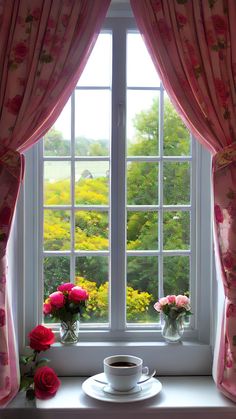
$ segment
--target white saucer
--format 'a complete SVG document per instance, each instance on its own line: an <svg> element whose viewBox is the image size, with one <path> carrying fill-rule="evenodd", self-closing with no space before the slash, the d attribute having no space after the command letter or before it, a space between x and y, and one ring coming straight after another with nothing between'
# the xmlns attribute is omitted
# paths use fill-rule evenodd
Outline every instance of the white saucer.
<svg viewBox="0 0 236 419"><path fill-rule="evenodd" d="M126 392L124 395L123 392L118 392L119 394L110 393L103 391L107 386L94 380L96 378L102 381L106 381L104 373L100 373L85 380L82 385L82 388L85 394L95 399L103 401L120 403L129 402L133 402L147 399L153 397L159 393L162 389L162 385L158 379L152 378L146 382L140 385L141 389L139 392L135 393Z"/></svg>
<svg viewBox="0 0 236 419"><path fill-rule="evenodd" d="M103 391L106 393L118 396L125 395L129 395L139 393L142 389L143 388L139 385L137 385L132 389L128 391L118 391L114 389L109 385L105 385L103 388Z"/></svg>

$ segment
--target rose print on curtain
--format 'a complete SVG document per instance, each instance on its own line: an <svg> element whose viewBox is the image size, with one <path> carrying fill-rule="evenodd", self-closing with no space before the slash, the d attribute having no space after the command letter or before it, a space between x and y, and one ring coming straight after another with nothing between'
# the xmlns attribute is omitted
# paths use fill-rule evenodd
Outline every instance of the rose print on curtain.
<svg viewBox="0 0 236 419"><path fill-rule="evenodd" d="M18 390L19 374L10 306L8 302L7 291L8 286L7 276L6 249L15 207L24 170L24 159L22 153L44 135L53 124L59 115L75 86L82 72L96 39L111 0L9 0L0 2L0 165L0 405L4 406L12 399Z"/></svg>
<svg viewBox="0 0 236 419"><path fill-rule="evenodd" d="M224 286L225 296L225 313L221 330L220 347L215 350L215 362L218 371L213 370L215 380L220 390L231 399L236 401L236 319L235 315L236 299L236 106L236 45L235 40L236 2L228 0L131 0L131 5L139 28L143 36L156 68L173 103L186 125L193 134L213 155L213 171L215 250L220 268L220 276Z"/></svg>

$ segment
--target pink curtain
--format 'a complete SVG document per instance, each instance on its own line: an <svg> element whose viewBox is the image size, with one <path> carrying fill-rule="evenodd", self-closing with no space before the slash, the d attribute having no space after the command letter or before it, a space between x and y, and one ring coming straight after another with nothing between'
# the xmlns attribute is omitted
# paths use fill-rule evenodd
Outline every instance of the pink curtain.
<svg viewBox="0 0 236 419"><path fill-rule="evenodd" d="M0 117L0 406L6 405L15 395L18 390L19 379L17 358L14 337L14 329L11 318L11 311L8 303L6 269L6 249L16 202L24 170L24 159L22 153L44 135L56 120L77 83L92 49L111 0L9 0L0 2L0 108L1 112Z"/></svg>
<svg viewBox="0 0 236 419"><path fill-rule="evenodd" d="M131 0L131 5L139 28L143 36L156 68L173 103L186 125L195 136L213 154L213 182L215 217L214 216L215 249L220 268L220 275L223 282L225 294L225 308L221 331L220 346L217 355L217 372L214 378L220 390L231 399L236 401L236 105L236 32L235 28L236 16L236 2L228 0Z"/></svg>

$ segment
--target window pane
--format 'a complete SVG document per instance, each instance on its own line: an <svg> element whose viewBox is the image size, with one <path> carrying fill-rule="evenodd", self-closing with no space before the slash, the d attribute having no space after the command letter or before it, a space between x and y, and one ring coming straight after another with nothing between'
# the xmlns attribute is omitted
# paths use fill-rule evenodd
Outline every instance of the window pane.
<svg viewBox="0 0 236 419"><path fill-rule="evenodd" d="M150 56L146 48L142 38L140 34L136 33L128 33L127 38L127 86L133 86L152 87L160 85L160 80L153 64Z"/></svg>
<svg viewBox="0 0 236 419"><path fill-rule="evenodd" d="M127 259L127 322L133 323L134 322L141 322L145 323L150 322L158 322L159 317L153 306L154 302L158 300L158 258L153 256L145 257L138 257L128 256Z"/></svg>
<svg viewBox="0 0 236 419"><path fill-rule="evenodd" d="M175 294L175 295L189 293L189 285L190 265L189 256L165 256L163 266L164 290L164 295Z"/></svg>
<svg viewBox="0 0 236 419"><path fill-rule="evenodd" d="M127 165L127 205L158 205L158 163L140 162L129 162Z"/></svg>
<svg viewBox="0 0 236 419"><path fill-rule="evenodd" d="M111 33L101 33L98 37L85 68L78 82L77 86L111 86L111 69L112 47L112 37Z"/></svg>
<svg viewBox="0 0 236 419"><path fill-rule="evenodd" d="M76 204L104 205L108 204L109 192L109 162L97 161L99 162L91 162L86 161L82 162L75 162L75 200Z"/></svg>
<svg viewBox="0 0 236 419"><path fill-rule="evenodd" d="M127 250L158 250L158 216L157 212L142 212L144 211L134 212L132 211L127 213Z"/></svg>
<svg viewBox="0 0 236 419"><path fill-rule="evenodd" d="M85 322L108 322L108 257L76 257L76 275L75 282L79 285L87 289L89 293L89 299L86 310L81 320Z"/></svg>
<svg viewBox="0 0 236 419"><path fill-rule="evenodd" d="M106 156L109 155L110 131L110 117L111 113L110 109L111 103L111 95L109 90L87 90L83 91L75 91L75 154L87 156L89 155L98 156L102 155Z"/></svg>
<svg viewBox="0 0 236 419"><path fill-rule="evenodd" d="M44 210L44 250L70 250L70 211L60 211Z"/></svg>
<svg viewBox="0 0 236 419"><path fill-rule="evenodd" d="M158 117L159 97L159 93L155 91L141 91L135 90L129 91L128 89L127 94L127 154L130 156L140 155L147 156L159 155L158 136Z"/></svg>
<svg viewBox="0 0 236 419"><path fill-rule="evenodd" d="M176 162L175 163L171 162L164 162L163 167L164 165L163 186L164 204L169 205L186 204L190 204L190 163L186 162L182 163Z"/></svg>
<svg viewBox="0 0 236 419"><path fill-rule="evenodd" d="M167 250L190 249L190 213L187 211L165 211L164 214L163 232L164 238L164 249Z"/></svg>
<svg viewBox="0 0 236 419"><path fill-rule="evenodd" d="M54 125L47 133L44 138L44 156L66 156L70 155L70 149L71 143L70 145L71 135L71 100L70 98Z"/></svg>
<svg viewBox="0 0 236 419"><path fill-rule="evenodd" d="M75 250L107 250L109 245L108 236L108 213L104 212L88 211L75 211Z"/></svg>
<svg viewBox="0 0 236 419"><path fill-rule="evenodd" d="M164 107L164 135L163 149L164 155L175 156L179 156L190 155L190 144L191 146L190 134L186 127L177 113L174 108L169 98L165 92Z"/></svg>
<svg viewBox="0 0 236 419"><path fill-rule="evenodd" d="M44 163L44 201L45 205L65 205L71 203L70 196L70 162L50 162L48 161Z"/></svg>

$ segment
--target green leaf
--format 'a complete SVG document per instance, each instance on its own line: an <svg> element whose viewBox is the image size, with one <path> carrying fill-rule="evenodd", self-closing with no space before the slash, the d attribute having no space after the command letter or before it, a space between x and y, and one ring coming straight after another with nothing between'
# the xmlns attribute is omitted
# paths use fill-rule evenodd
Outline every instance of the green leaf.
<svg viewBox="0 0 236 419"><path fill-rule="evenodd" d="M233 338L233 346L236 346L236 335L234 335Z"/></svg>
<svg viewBox="0 0 236 419"><path fill-rule="evenodd" d="M21 390L27 390L33 382L33 380L34 382L33 377L31 377L23 376L22 378L21 376L20 389Z"/></svg>
<svg viewBox="0 0 236 419"><path fill-rule="evenodd" d="M20 364L25 365L27 365L28 361L28 358L25 356L20 356Z"/></svg>
<svg viewBox="0 0 236 419"><path fill-rule="evenodd" d="M36 363L36 368L43 367L41 366L45 366L51 361L47 358L42 358L37 362Z"/></svg>
<svg viewBox="0 0 236 419"><path fill-rule="evenodd" d="M33 16L32 15L28 15L25 20L26 23L32 22L33 20Z"/></svg>

